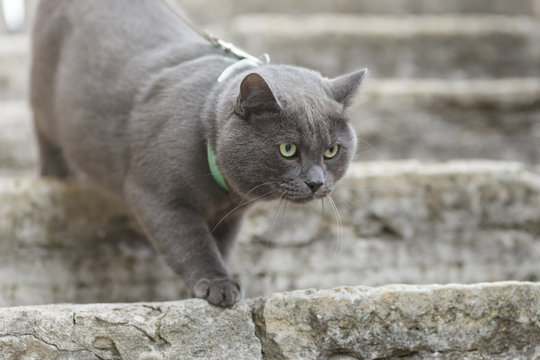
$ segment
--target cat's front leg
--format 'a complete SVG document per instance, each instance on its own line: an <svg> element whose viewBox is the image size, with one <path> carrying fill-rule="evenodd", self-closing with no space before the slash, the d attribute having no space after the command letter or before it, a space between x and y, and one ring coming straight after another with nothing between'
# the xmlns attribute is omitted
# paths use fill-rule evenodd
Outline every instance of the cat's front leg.
<svg viewBox="0 0 540 360"><path fill-rule="evenodd" d="M170 266L184 279L194 296L205 299L211 304L224 307L232 305L243 297L242 290L238 282L230 276L226 268L215 239L212 235L203 217L186 205L173 205L153 195L139 189L133 189L127 193L128 200L139 222L157 250Z"/></svg>
<svg viewBox="0 0 540 360"><path fill-rule="evenodd" d="M229 214L224 217L228 218L224 221L221 221L218 225L214 225L212 233L216 241L221 255L223 260L227 262L230 257L232 251L234 246L235 241L238 235L243 219L243 215L242 211L236 211L236 214Z"/></svg>

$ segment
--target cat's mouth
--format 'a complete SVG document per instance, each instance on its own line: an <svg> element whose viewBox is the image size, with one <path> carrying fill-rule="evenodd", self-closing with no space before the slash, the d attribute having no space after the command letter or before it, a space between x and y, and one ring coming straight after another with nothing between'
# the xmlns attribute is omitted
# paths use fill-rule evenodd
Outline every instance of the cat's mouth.
<svg viewBox="0 0 540 360"><path fill-rule="evenodd" d="M286 191L282 193L282 198L295 203L306 203L313 200L325 198L328 194L329 196L330 191L319 192L307 194L300 194L287 191Z"/></svg>
<svg viewBox="0 0 540 360"><path fill-rule="evenodd" d="M300 197L296 196L284 196L285 199L294 203L300 203L298 204L306 203L310 201L315 199L315 197L313 196Z"/></svg>

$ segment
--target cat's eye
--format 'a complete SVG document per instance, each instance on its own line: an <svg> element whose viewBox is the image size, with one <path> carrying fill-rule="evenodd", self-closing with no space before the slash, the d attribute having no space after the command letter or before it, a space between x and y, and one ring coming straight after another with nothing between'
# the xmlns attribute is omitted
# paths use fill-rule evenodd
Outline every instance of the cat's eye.
<svg viewBox="0 0 540 360"><path fill-rule="evenodd" d="M330 159L332 158L338 153L339 147L337 144L335 144L324 152L324 156L326 159Z"/></svg>
<svg viewBox="0 0 540 360"><path fill-rule="evenodd" d="M279 148L281 155L287 158L289 158L295 155L296 153L296 145L295 145L291 143L283 143L281 144L280 144Z"/></svg>

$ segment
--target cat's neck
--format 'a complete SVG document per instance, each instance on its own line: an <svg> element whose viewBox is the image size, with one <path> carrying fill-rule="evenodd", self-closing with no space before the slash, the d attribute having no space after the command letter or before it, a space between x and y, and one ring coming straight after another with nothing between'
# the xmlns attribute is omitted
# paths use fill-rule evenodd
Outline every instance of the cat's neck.
<svg viewBox="0 0 540 360"><path fill-rule="evenodd" d="M204 126L205 136L205 140L209 143L215 154L218 168L219 168L219 152L217 151L220 133L220 128L233 114L234 107L238 94L240 84L243 77L259 65L252 63L253 62L237 61L231 62L231 58L223 58L222 71L215 78L215 82L206 98L201 117ZM232 194L236 197L241 197L241 194Z"/></svg>
<svg viewBox="0 0 540 360"><path fill-rule="evenodd" d="M245 62L242 60L237 60L227 57L223 57L219 73L215 78L215 82L207 96L204 104L203 111L201 115L205 129L205 137L210 143L214 150L217 144L219 133L219 119L226 120L231 115L235 103L231 103L231 99L236 99L243 74L247 74L251 70L258 66L250 62Z"/></svg>

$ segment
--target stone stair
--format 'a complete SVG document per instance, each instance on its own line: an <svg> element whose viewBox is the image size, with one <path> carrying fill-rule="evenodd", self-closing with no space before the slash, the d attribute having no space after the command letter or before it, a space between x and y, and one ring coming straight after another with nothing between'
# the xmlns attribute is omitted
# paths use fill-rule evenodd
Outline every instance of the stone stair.
<svg viewBox="0 0 540 360"><path fill-rule="evenodd" d="M190 359L218 360L297 359L313 360L324 359L340 360L357 359L507 359L520 360L537 359L540 354L539 307L530 304L538 304L540 297L540 284L505 282L492 284L432 286L343 287L330 290L312 290L278 294L265 298L249 299L228 310L215 308L200 300L160 303L60 305L0 309L0 355L5 359L21 359L20 354L34 354L33 359L85 360L90 359L128 359L145 360Z"/></svg>
<svg viewBox="0 0 540 360"><path fill-rule="evenodd" d="M529 164L540 163L540 86L540 78L512 79L462 80L372 79L365 84L361 100L350 112L353 125L361 139L358 147L357 160L396 160L413 158L424 160L483 159L517 161ZM36 175L37 155L31 120L31 113L25 100L3 101L0 110L0 127L5 130L0 133L0 176Z"/></svg>
<svg viewBox="0 0 540 360"><path fill-rule="evenodd" d="M29 39L27 35L12 35L0 34L0 100L15 100L27 97L28 89L28 74L30 61L29 52Z"/></svg>
<svg viewBox="0 0 540 360"><path fill-rule="evenodd" d="M418 78L462 78L539 76L540 72L540 23L527 17L481 16L405 16L393 17L322 13L301 16L274 14L251 14L237 17L230 24L231 37L257 55L268 51L277 63L293 63L319 70L330 77L352 71L363 65L368 67L375 78L397 77Z"/></svg>
<svg viewBox="0 0 540 360"><path fill-rule="evenodd" d="M258 0L245 1L241 0L205 0L203 4L198 0L177 0L199 24L211 24L227 22L230 18L248 13L275 13L303 15L325 12L331 12L341 14L394 15L492 15L540 17L540 2L536 0L515 0L511 1L503 0L457 0L449 1L427 0L337 0L330 2L322 0L300 0L292 2L287 0L276 0L272 1Z"/></svg>
<svg viewBox="0 0 540 360"><path fill-rule="evenodd" d="M30 110L26 101L17 100L7 101L5 100L0 102L0 127L2 130L0 133L0 176L25 176L37 174L38 151L36 142L34 138L33 129Z"/></svg>
<svg viewBox="0 0 540 360"><path fill-rule="evenodd" d="M255 54L269 52L274 61L309 66L329 77L365 66L372 72L359 101L349 114L361 139L355 165L333 195L340 213L340 227L328 203L276 208L275 204L262 204L251 213L230 266L246 288L247 300L228 310L215 309L198 300L163 303L96 305L39 305L64 302L87 303L177 300L189 296L179 279L160 259L141 234L125 207L89 185L37 179L37 154L28 104L29 35L0 33L0 308L0 359L164 359L187 358L218 359L392 359L402 357L414 359L540 359L540 264L540 0L378 0L299 1L179 0L194 19ZM351 285L381 286L391 283L418 284L282 293L274 292ZM31 20L36 0L26 1ZM475 283L479 284L434 286L429 283Z"/></svg>
<svg viewBox="0 0 540 360"><path fill-rule="evenodd" d="M509 280L536 281L540 278L540 171L517 163L474 161L425 164L416 161L357 163L333 194L340 215L341 225L328 204L318 203L277 209L273 203L262 204L253 211L241 234L231 267L244 285L248 297L301 288L329 288L345 284L382 285L390 283L466 283ZM27 179L1 179L0 184L0 297L0 306L29 305L63 302L114 302L172 300L188 295L179 278L161 261L141 234L127 210L98 190L82 184L66 184L49 180Z"/></svg>

